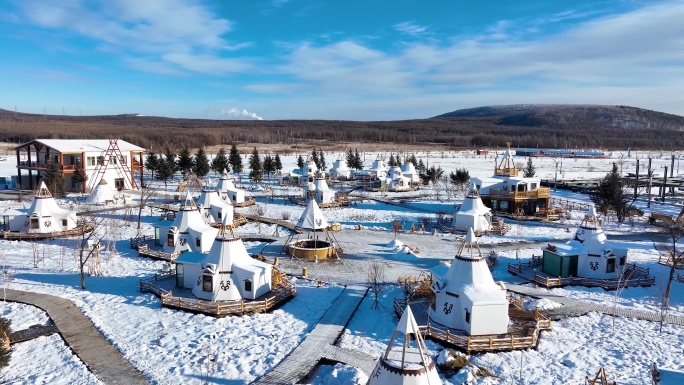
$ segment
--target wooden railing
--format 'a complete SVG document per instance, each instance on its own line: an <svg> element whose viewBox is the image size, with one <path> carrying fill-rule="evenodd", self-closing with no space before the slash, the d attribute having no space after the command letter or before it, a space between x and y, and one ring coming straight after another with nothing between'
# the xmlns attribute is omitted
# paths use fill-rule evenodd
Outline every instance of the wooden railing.
<svg viewBox="0 0 684 385"><path fill-rule="evenodd" d="M266 312L270 309L292 298L296 293L296 286L288 280L286 276L281 273L282 277L278 280L278 284L274 285L272 291L276 295L261 301L246 301L242 300L232 301L219 301L215 302L184 297L174 297L172 291L166 290L154 282L176 276L174 271L156 274L151 277L144 279L140 279L140 288L141 292L150 292L160 297L163 306L181 309L205 314L217 317L222 317L230 315L237 315Z"/></svg>
<svg viewBox="0 0 684 385"><path fill-rule="evenodd" d="M21 167L36 168L41 169L45 169L50 165L46 163L41 163L30 161L32 162L26 161L19 161L18 166ZM74 170L76 169L78 165L64 165L58 164L59 168L62 170Z"/></svg>
<svg viewBox="0 0 684 385"><path fill-rule="evenodd" d="M531 260L527 262L509 263L507 268L508 272L514 275L518 275L521 274L523 269L536 267L541 266L542 262L542 256L533 256Z"/></svg>
<svg viewBox="0 0 684 385"><path fill-rule="evenodd" d="M148 245L144 244L138 246L138 250L139 256L147 257L160 260L172 262L182 253L178 251L169 253L170 252L164 252L160 250L151 250Z"/></svg>
<svg viewBox="0 0 684 385"><path fill-rule="evenodd" d="M600 279L592 278L570 277L564 277L553 278L540 276L535 273L533 279L536 284L549 288L557 287L570 286L600 287L606 290L615 290L619 288L640 286L643 287L655 285L655 277L650 277L631 279Z"/></svg>
<svg viewBox="0 0 684 385"><path fill-rule="evenodd" d="M672 260L671 256L663 256L661 255L659 259L659 264L667 266L672 266ZM684 269L684 259L679 259L676 265L676 269Z"/></svg>
<svg viewBox="0 0 684 385"><path fill-rule="evenodd" d="M135 237L130 239L130 245L131 249L139 250L138 249L139 247L145 245L146 241L154 239L154 236L149 235L145 235L143 236Z"/></svg>
<svg viewBox="0 0 684 385"><path fill-rule="evenodd" d="M73 229L43 233L28 233L4 231L0 233L0 237L10 240L23 240L32 241L48 239L65 238L83 235L84 234L93 231L94 225L90 222L84 222L78 221L77 226Z"/></svg>
<svg viewBox="0 0 684 385"><path fill-rule="evenodd" d="M678 274L680 273L676 274L676 280L679 282L684 283L684 274Z"/></svg>
<svg viewBox="0 0 684 385"><path fill-rule="evenodd" d="M630 263L625 266L625 268L623 274L623 276L625 276L629 278L635 277L640 277L644 278L649 276L650 274L650 268L646 268L638 266L634 263Z"/></svg>

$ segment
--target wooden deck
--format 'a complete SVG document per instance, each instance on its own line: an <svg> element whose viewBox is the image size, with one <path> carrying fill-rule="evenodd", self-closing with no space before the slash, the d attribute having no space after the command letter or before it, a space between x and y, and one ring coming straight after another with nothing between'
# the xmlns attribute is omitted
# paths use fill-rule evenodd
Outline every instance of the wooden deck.
<svg viewBox="0 0 684 385"><path fill-rule="evenodd" d="M354 313L368 292L368 287L352 286L347 286L326 312L318 323L297 348L270 372L252 384L258 385L275 384L294 384L303 379L314 370L321 360L328 360L334 362L341 362L356 366L365 371L368 376L372 372L374 365L374 359L363 353L338 348L334 346Z"/></svg>
<svg viewBox="0 0 684 385"><path fill-rule="evenodd" d="M629 278L600 279L576 277L552 277L537 271L533 267L541 266L541 257L534 257L533 261L524 263L509 264L507 269L510 274L518 276L545 288L549 288L569 286L599 287L605 290L615 290L619 288L632 287L647 287L655 284L655 277L649 276L649 269L640 267L632 263L625 266L624 276Z"/></svg>
<svg viewBox="0 0 684 385"><path fill-rule="evenodd" d="M144 244L137 247L138 253L139 256L161 261L172 262L182 253L179 252L174 252L170 253L159 250L151 250L147 244Z"/></svg>
<svg viewBox="0 0 684 385"><path fill-rule="evenodd" d="M280 220L256 215L244 215L248 220L260 222L270 224L275 224L288 229L296 233L301 233L301 230L296 228L296 224L284 220Z"/></svg>
<svg viewBox="0 0 684 385"><path fill-rule="evenodd" d="M159 281L170 280L175 281L175 271L155 275L139 281L140 292L150 292L160 297L162 306L191 312L204 314L219 318L224 317L267 312L279 306L293 298L296 293L296 286L290 282L283 273L280 278L275 280L271 291L255 300L218 301L214 302L182 296L173 296L173 292L162 287Z"/></svg>
<svg viewBox="0 0 684 385"><path fill-rule="evenodd" d="M59 231L48 233L27 233L4 231L0 233L0 237L8 240L27 241L52 240L60 238L76 237L93 231L94 227L92 223L85 223L71 230Z"/></svg>
<svg viewBox="0 0 684 385"><path fill-rule="evenodd" d="M509 313L510 322L507 334L471 336L462 331L434 325L427 321L427 325L419 325L420 331L426 338L430 338L441 343L453 346L470 354L536 348L541 330L551 330L551 321L541 313L537 311L529 311L523 308L522 302L509 296ZM396 298L393 305L395 314L400 317L406 307L406 300Z"/></svg>
<svg viewBox="0 0 684 385"><path fill-rule="evenodd" d="M659 258L659 264L666 266L672 266L673 263L671 258L667 256L662 256L662 254ZM678 260L677 263L676 269L684 269L684 260Z"/></svg>

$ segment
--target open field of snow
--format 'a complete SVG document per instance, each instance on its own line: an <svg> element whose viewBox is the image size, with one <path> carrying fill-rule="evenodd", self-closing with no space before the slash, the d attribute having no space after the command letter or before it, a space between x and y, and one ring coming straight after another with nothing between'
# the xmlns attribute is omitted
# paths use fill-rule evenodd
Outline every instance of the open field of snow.
<svg viewBox="0 0 684 385"><path fill-rule="evenodd" d="M390 224L397 218L407 228L428 218L434 220L437 212L451 213L464 196L428 188L419 191L438 195L401 207L365 200L353 206L323 211L329 221L343 224L343 232L335 233L346 255L339 261L318 264L281 260L282 268L296 274L306 267L311 278L333 283L320 288L306 280L297 281L297 297L272 313L219 319L163 308L155 295L139 293L138 280L160 270L164 263L140 258L127 241L138 233L134 218L124 218L124 210L107 214L105 241L116 245L116 252L103 253L103 277L86 277L87 290L80 290L74 240L41 241L36 243L0 241L0 264L9 272L1 278L3 287L55 295L72 300L123 355L156 384L201 383L208 378L212 383L247 384L271 370L300 343L340 292L344 283L365 283L368 264L381 260L386 267L387 281L393 283L399 276L414 275L454 256L458 243L455 235L399 234L396 239L421 251L414 255L387 246L395 237ZM604 365L612 379L621 384L647 384L647 369L652 361L663 367L684 368L680 358L684 335L681 328L666 325L661 335L654 323L616 317L614 329L611 317L594 314L553 323L553 330L543 333L538 350L471 356L471 361L501 376L500 383L517 383L522 355L524 384L578 383ZM11 365L1 375L25 383L80 383L97 383L57 335L17 344ZM528 260L548 244L569 241L584 212L572 212L558 223L510 222L512 229L506 236L488 235L479 238L483 253L496 252L500 263L493 273L495 280L521 282L505 270L508 263ZM640 222L619 225L609 221L604 224L609 237L631 248L629 261L650 269L658 284L648 288L628 288L619 293L618 306L658 311L666 268L658 264L658 254L652 245L660 239L657 230ZM382 297L383 309L371 310L371 301L366 299L355 314L341 340L341 345L378 356L384 351L397 321L391 313L391 301L402 291L392 283ZM471 176L491 176L494 159L467 153L436 153L415 155L443 167L447 173L459 167L468 167ZM559 177L602 177L618 159L565 159ZM279 199L259 198L259 207L238 208L236 212L253 213L261 209L264 216L296 222L304 208ZM366 377L355 368L340 365L321 367L312 383L322 385L364 384ZM15 329L48 322L44 313L30 306L0 302L0 315L11 318ZM574 298L611 304L616 300L615 292L567 286L550 292ZM674 282L671 303L673 314L684 315L684 284ZM238 229L238 234L276 234L275 225L250 223ZM541 178L552 178L556 167L552 158L533 159ZM141 234L153 234L153 224L159 222L159 211L144 209ZM298 188L278 188L272 179L259 189L272 186L274 194L301 194ZM559 190L556 195L588 203L588 196ZM0 209L28 207L30 202L0 201ZM247 243L249 253L269 251L267 243ZM0 163L0 175L13 175L16 171L10 161ZM653 160L656 173L669 162L669 153ZM654 211L679 212L681 206L653 204ZM435 357L444 347L428 340L428 347ZM635 159L621 161L625 172L633 172ZM294 166L296 155L282 157L286 168ZM367 167L378 154L365 154ZM460 384L456 377L443 380L448 384ZM531 306L547 307L553 305L539 301ZM337 155L325 154L329 165ZM289 232L280 228L279 236L286 236ZM360 223L364 230L352 230ZM64 372L77 373L72 378Z"/></svg>

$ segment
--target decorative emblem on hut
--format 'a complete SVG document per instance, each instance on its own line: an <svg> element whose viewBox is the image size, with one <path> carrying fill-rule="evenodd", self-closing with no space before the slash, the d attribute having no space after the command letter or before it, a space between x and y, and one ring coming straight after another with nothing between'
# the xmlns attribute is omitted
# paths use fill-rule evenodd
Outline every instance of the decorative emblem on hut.
<svg viewBox="0 0 684 385"><path fill-rule="evenodd" d="M199 276L197 280L197 285L198 287L201 283L201 277L203 276Z"/></svg>
<svg viewBox="0 0 684 385"><path fill-rule="evenodd" d="M321 226L322 225L322 221L319 217L319 219L316 219L315 222L317 226Z"/></svg>
<svg viewBox="0 0 684 385"><path fill-rule="evenodd" d="M180 238L179 243L181 246L185 246L187 242L186 241L185 239L181 239Z"/></svg>
<svg viewBox="0 0 684 385"><path fill-rule="evenodd" d="M220 284L220 288L224 291L228 291L229 287L230 288L231 283L228 279L228 281L221 281Z"/></svg>
<svg viewBox="0 0 684 385"><path fill-rule="evenodd" d="M51 225L51 221L47 220L49 221L45 221L45 223L44 223L46 227L50 227Z"/></svg>
<svg viewBox="0 0 684 385"><path fill-rule="evenodd" d="M590 265L591 269L595 271L598 270L599 265L598 262L590 262Z"/></svg>
<svg viewBox="0 0 684 385"><path fill-rule="evenodd" d="M443 312L448 315L449 314L451 313L453 306L453 304L449 304L448 302L445 302Z"/></svg>

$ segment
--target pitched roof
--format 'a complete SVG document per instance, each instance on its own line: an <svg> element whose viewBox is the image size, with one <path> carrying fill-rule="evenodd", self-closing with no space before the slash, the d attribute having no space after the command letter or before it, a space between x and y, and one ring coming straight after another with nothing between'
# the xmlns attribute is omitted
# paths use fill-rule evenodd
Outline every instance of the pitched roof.
<svg viewBox="0 0 684 385"><path fill-rule="evenodd" d="M298 222L296 227L306 230L325 230L328 226L328 222L314 199L310 199L307 205Z"/></svg>
<svg viewBox="0 0 684 385"><path fill-rule="evenodd" d="M35 140L28 142L14 148L20 148L34 141L42 144L60 152L99 152L106 151L109 147L109 139L75 139L71 140L67 139L35 139ZM145 149L120 139L117 142L120 151L144 151Z"/></svg>

